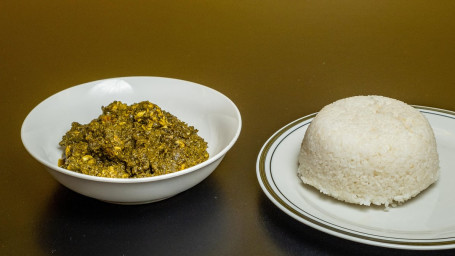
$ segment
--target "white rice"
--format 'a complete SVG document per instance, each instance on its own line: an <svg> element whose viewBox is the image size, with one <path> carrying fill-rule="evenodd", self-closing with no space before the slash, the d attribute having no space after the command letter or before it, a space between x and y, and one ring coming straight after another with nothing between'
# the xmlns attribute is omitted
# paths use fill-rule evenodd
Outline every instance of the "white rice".
<svg viewBox="0 0 455 256"><path fill-rule="evenodd" d="M363 205L383 205L388 206L403 202L415 196L436 181L439 175L439 160L433 131L426 118L416 109L398 100L380 96L356 96L337 101L324 107L312 121L307 130L302 143L299 158L298 175L304 183L313 186L325 194L346 202Z"/></svg>

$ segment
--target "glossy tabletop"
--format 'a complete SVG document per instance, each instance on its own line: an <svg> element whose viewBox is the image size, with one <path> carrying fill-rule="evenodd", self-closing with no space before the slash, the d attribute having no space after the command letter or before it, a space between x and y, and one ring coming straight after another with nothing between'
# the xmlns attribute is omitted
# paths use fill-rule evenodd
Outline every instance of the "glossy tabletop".
<svg viewBox="0 0 455 256"><path fill-rule="evenodd" d="M256 174L256 161L261 147L274 132L294 120L317 111L326 104L348 96L374 94L395 98L411 104L440 108L455 111L455 2L451 1L144 1L19 1L5 0L0 3L0 101L2 142L0 149L0 255L455 255L455 250L421 251L391 249L366 245L332 236L307 226L286 215L269 200L260 188ZM37 104L53 94L71 86L95 80L124 76L152 76L169 77L196 82L220 91L234 101L242 114L243 126L239 139L218 168L202 183L172 198L151 204L128 206L109 204L82 196L60 185L25 151L20 138L20 128L25 117Z"/></svg>

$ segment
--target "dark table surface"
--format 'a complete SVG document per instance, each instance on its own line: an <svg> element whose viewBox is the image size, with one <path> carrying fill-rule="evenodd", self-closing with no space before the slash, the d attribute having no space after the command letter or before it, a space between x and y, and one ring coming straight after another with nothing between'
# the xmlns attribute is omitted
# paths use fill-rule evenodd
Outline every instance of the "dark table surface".
<svg viewBox="0 0 455 256"><path fill-rule="evenodd" d="M353 95L376 94L392 97L413 104L455 110L455 2L449 1L150 1L23 1L3 0L0 4L0 67L2 134L0 170L0 255L366 255L455 255L455 250L424 252L381 248L349 241L323 233L298 222L281 211L262 192L256 177L255 164L260 148L275 131L293 120L316 111L332 101ZM136 75L171 77L200 83L218 90L233 100L242 112L243 129L238 141L214 173L195 187L167 200L146 205L124 206L104 203L75 193L59 184L25 151L20 139L20 127L27 114L37 104L54 93L74 85L105 78Z"/></svg>

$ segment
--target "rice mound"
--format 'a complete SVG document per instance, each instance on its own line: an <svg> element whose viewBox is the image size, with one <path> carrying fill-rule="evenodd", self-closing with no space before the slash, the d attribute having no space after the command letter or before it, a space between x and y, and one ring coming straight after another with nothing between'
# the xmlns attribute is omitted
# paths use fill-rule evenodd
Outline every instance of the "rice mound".
<svg viewBox="0 0 455 256"><path fill-rule="evenodd" d="M428 121L419 111L403 102L382 96L355 96L339 100L326 106L318 113L309 126L302 141L299 159L298 175L303 182L314 187L323 193L346 202L363 205L377 205L394 206L402 203L415 196L435 182L439 176L439 160L434 133Z"/></svg>

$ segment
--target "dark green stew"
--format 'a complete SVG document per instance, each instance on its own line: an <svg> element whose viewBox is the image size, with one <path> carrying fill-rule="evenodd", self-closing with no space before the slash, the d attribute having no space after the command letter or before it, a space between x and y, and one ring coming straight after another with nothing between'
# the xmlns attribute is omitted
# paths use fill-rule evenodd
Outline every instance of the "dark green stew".
<svg viewBox="0 0 455 256"><path fill-rule="evenodd" d="M64 148L64 152L58 164L59 166L75 172L96 176L118 178L135 178L156 176L182 170L200 163L208 159L207 143L197 134L198 130L182 121L173 115L163 110L159 106L147 101L134 104L129 106L119 101L114 101L106 107L102 107L102 114L96 119L87 124L72 123L72 127L63 137L59 144Z"/></svg>

